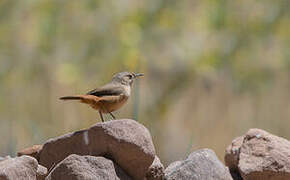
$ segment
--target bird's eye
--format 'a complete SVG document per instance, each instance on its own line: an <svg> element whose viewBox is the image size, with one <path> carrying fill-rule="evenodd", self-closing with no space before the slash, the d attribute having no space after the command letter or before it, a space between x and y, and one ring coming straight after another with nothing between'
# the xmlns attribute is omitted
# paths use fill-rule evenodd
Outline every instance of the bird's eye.
<svg viewBox="0 0 290 180"><path fill-rule="evenodd" d="M132 75L128 75L129 79L132 79L134 77Z"/></svg>

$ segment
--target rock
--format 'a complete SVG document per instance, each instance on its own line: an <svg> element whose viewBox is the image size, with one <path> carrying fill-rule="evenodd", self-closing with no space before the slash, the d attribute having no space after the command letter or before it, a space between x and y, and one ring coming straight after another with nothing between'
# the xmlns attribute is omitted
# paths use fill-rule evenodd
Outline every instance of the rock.
<svg viewBox="0 0 290 180"><path fill-rule="evenodd" d="M226 166L227 166L231 169L236 170L238 169L238 165L240 150L240 148L243 142L244 137L242 136L235 138L232 142L232 144L227 147L225 157L225 162Z"/></svg>
<svg viewBox="0 0 290 180"><path fill-rule="evenodd" d="M165 178L168 180L199 180L203 179L210 180L232 180L232 178L229 172L228 168L223 165L216 156L216 155L212 150L208 149L202 149L191 153L186 160L181 161L177 161L171 164L166 168L165 173Z"/></svg>
<svg viewBox="0 0 290 180"><path fill-rule="evenodd" d="M132 178L128 175L127 174L122 168L115 163L114 162L114 166L116 173L120 180L132 180Z"/></svg>
<svg viewBox="0 0 290 180"><path fill-rule="evenodd" d="M146 179L149 180L162 180L165 174L164 173L164 167L160 160L156 155L155 158L153 162L149 168L149 169L146 175Z"/></svg>
<svg viewBox="0 0 290 180"><path fill-rule="evenodd" d="M85 180L83 179L90 180L118 180L120 179L117 174L115 170L115 166L113 162L103 157L87 156L81 156L73 154L72 154L59 163L50 173L47 177L46 180L55 180L53 179L62 180Z"/></svg>
<svg viewBox="0 0 290 180"><path fill-rule="evenodd" d="M115 120L96 124L89 129L72 133L56 138L48 140L44 145L40 153L40 164L48 168L49 169L54 163L58 163L71 154L85 155L102 156L107 157L115 162L128 174L135 179L143 179L154 159L155 155L155 151L150 133L143 125L133 120L125 119L121 120Z"/></svg>
<svg viewBox="0 0 290 180"><path fill-rule="evenodd" d="M11 158L9 155L5 157L0 157L0 161L3 161Z"/></svg>
<svg viewBox="0 0 290 180"><path fill-rule="evenodd" d="M18 152L17 151L17 156L28 155L33 157L37 159L38 161L39 159L39 153L43 146L44 145L34 145L34 146L26 148Z"/></svg>
<svg viewBox="0 0 290 180"><path fill-rule="evenodd" d="M40 180L44 180L47 175L48 171L46 167L39 165L38 166L37 170L36 174L37 172L36 176L37 178L35 179Z"/></svg>
<svg viewBox="0 0 290 180"><path fill-rule="evenodd" d="M36 179L38 164L36 159L32 157L24 155L24 156L13 158L9 158L5 160L0 162L0 179L3 180L15 180L13 179L21 180L25 180L29 179L33 180Z"/></svg>
<svg viewBox="0 0 290 180"><path fill-rule="evenodd" d="M228 146L226 150L225 157L225 163L227 167L228 165L231 174L233 178L233 179L238 180L242 180L242 178L238 169L239 156L240 152L240 148L243 142L244 137L242 136L236 138L232 141L231 145Z"/></svg>
<svg viewBox="0 0 290 180"><path fill-rule="evenodd" d="M279 180L290 180L290 142L285 139L271 134L265 131L258 129L250 129L246 134L240 149L239 159L238 166L240 173L245 180L252 179Z"/></svg>
<svg viewBox="0 0 290 180"><path fill-rule="evenodd" d="M267 132L259 129L251 129L243 136L235 139L230 146L226 149L225 162L229 167L233 177L235 176L235 179L263 179L268 180L275 179L281 180L286 179L290 179L290 142L284 138L278 137Z"/></svg>
<svg viewBox="0 0 290 180"><path fill-rule="evenodd" d="M170 175L177 171L182 171L182 170L178 168L182 167L182 165L183 161L176 161L172 163L165 169L165 178L166 180L170 180L174 178L169 178L173 175ZM186 161L185 159L184 161Z"/></svg>

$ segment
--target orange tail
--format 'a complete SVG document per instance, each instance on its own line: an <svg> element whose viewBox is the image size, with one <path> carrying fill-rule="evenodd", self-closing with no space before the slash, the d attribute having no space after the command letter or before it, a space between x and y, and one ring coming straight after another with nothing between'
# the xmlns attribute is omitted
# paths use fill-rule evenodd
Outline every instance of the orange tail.
<svg viewBox="0 0 290 180"><path fill-rule="evenodd" d="M99 99L99 97L91 95L75 95L71 96L67 96L61 97L58 99L63 100L79 100L83 103L92 104L96 103Z"/></svg>

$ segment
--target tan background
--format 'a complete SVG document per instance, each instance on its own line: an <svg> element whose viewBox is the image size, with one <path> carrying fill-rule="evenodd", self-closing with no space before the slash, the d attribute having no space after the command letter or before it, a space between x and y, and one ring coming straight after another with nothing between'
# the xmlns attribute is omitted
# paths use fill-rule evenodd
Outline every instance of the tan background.
<svg viewBox="0 0 290 180"><path fill-rule="evenodd" d="M164 164L183 158L192 150L205 147L213 149L222 160L224 151L233 138L244 133L250 128L257 127L286 138L290 140L290 21L289 0L275 1L270 0L254 1L181 0L177 1L151 0L142 1L124 0L120 1L106 0L72 0L68 1L58 0L0 0L0 138L0 156L13 155L18 150L31 145L44 143L48 138L85 128L99 121L98 113L82 104L62 102L58 100L59 96L83 93L109 81L114 73L127 70L144 72L146 76L135 84L133 95L128 104L115 114L119 118L134 118L146 125L152 134L157 152Z"/></svg>

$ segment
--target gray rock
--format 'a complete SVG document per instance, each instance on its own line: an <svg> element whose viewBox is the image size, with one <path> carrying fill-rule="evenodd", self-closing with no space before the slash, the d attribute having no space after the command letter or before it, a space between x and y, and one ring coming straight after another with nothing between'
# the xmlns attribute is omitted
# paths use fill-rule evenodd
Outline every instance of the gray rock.
<svg viewBox="0 0 290 180"><path fill-rule="evenodd" d="M36 171L37 175L36 173L37 180L44 180L47 175L48 171L46 167L39 165L38 164L37 173Z"/></svg>
<svg viewBox="0 0 290 180"><path fill-rule="evenodd" d="M57 165L55 167L50 173L47 177L46 180L55 180L53 179L62 180L114 180L118 180L120 179L117 174L116 172L114 163L110 160L107 159L103 157L85 156L81 156L73 154L66 158Z"/></svg>
<svg viewBox="0 0 290 180"><path fill-rule="evenodd" d="M0 162L0 179L3 180L28 180L26 179L34 180L36 179L38 164L37 160L35 158L28 156L20 156L22 157L10 158Z"/></svg>
<svg viewBox="0 0 290 180"><path fill-rule="evenodd" d="M8 156L2 157L0 157L0 161L3 161L11 158L9 155Z"/></svg>
<svg viewBox="0 0 290 180"><path fill-rule="evenodd" d="M166 168L165 172L165 176L167 180L232 180L232 178L229 172L228 168L223 165L216 156L216 155L212 150L208 149L202 149L191 153L186 160L181 161L177 161L171 164Z"/></svg>
<svg viewBox="0 0 290 180"><path fill-rule="evenodd" d="M115 162L128 174L135 179L143 179L154 159L155 155L155 151L150 133L143 125L133 120L124 119L122 120L115 120L96 124L87 130L80 131L72 133L56 138L48 140L44 145L40 153L40 164L48 168L48 169L55 163L57 164L71 154L85 155L102 156L107 157Z"/></svg>

